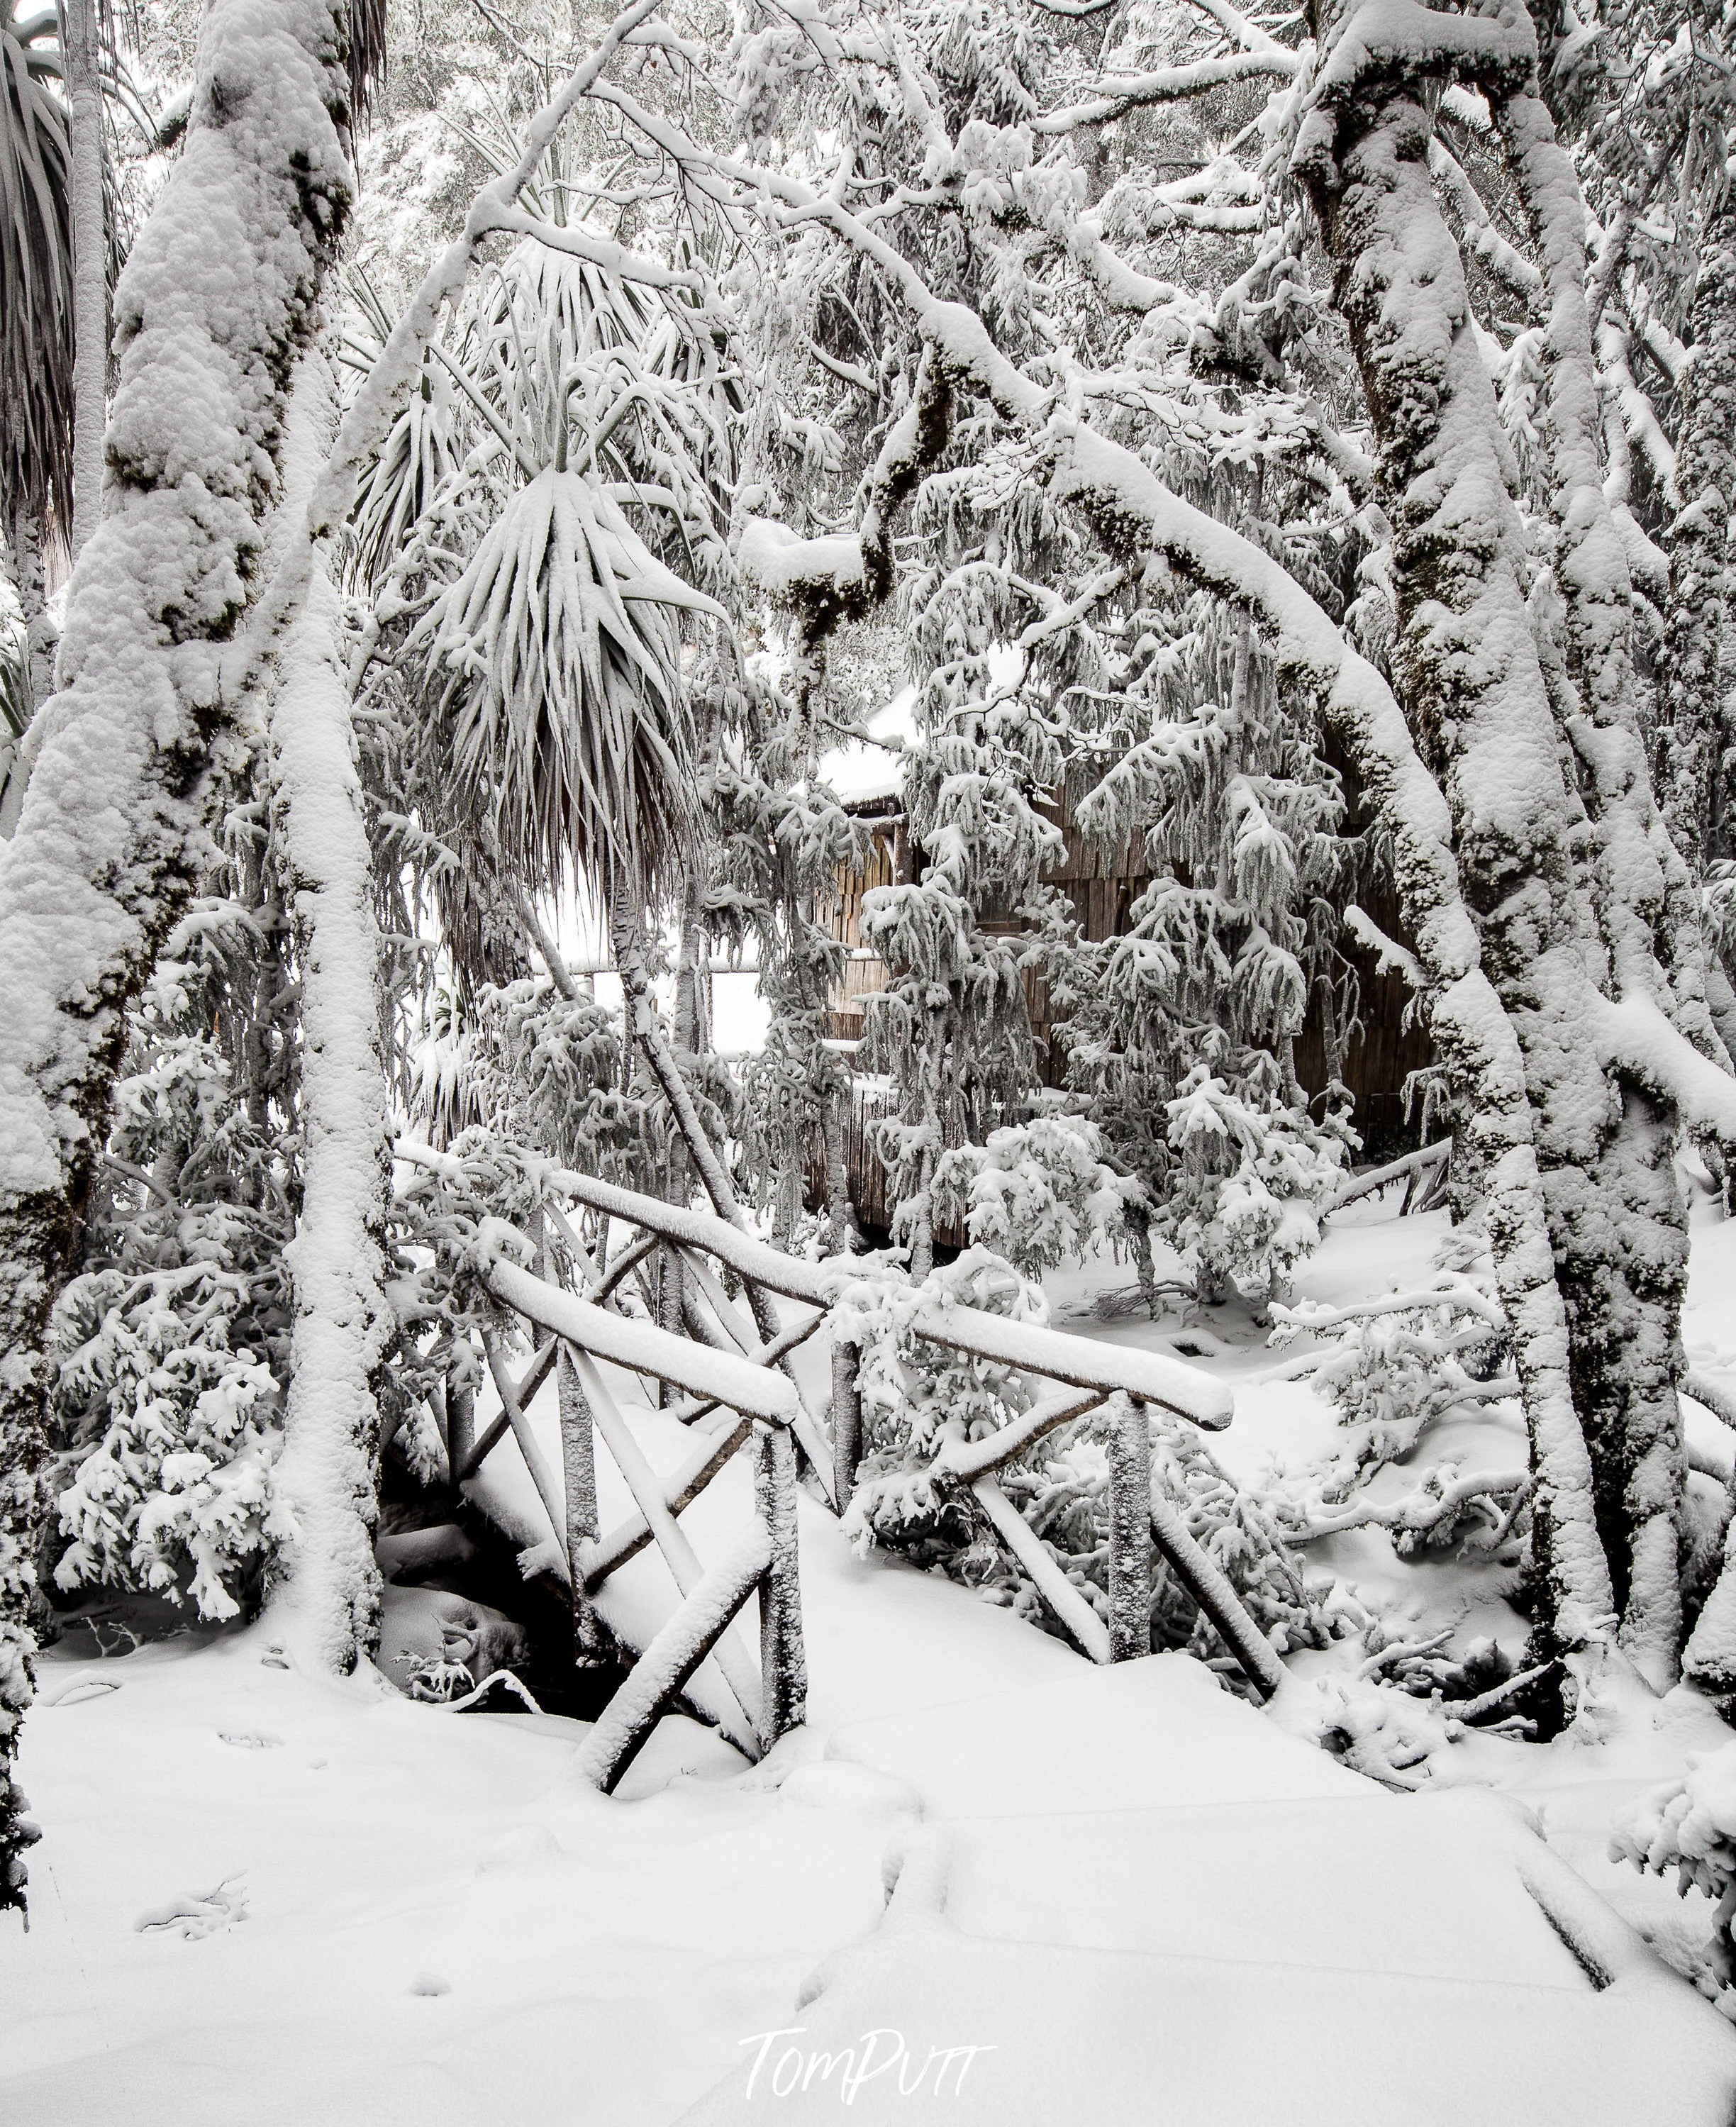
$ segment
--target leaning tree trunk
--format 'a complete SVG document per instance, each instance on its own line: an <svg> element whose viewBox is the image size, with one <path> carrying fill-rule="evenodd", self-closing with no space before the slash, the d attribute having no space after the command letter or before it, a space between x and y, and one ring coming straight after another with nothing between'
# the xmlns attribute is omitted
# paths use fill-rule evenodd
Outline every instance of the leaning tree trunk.
<svg viewBox="0 0 1736 2127"><path fill-rule="evenodd" d="M74 395L71 550L75 561L101 516L106 409L110 349L107 235L104 187L105 126L101 74L97 0L61 0L72 140L72 215L73 248Z"/></svg>
<svg viewBox="0 0 1736 2127"><path fill-rule="evenodd" d="M1594 1171L1617 1106L1584 1029L1589 955L1597 950L1588 899L1571 851L1579 810L1563 779L1559 738L1527 604L1526 535L1509 489L1513 472L1471 311L1461 258L1429 180L1431 85L1370 55L1351 6L1322 69L1334 92L1322 94L1297 152L1336 272L1336 302L1349 324L1379 443L1382 499L1393 526L1398 629L1394 660L1398 690L1421 752L1447 798L1466 899L1477 921L1484 963L1523 1049L1538 1157L1550 1210L1558 1281L1582 1256L1602 1267L1609 1203ZM1586 1459L1542 1437L1543 1411L1526 1395L1540 1490L1532 1540L1535 1569L1548 1586L1543 1615L1576 1614L1581 1631L1601 1580L1607 1604L1607 1569L1593 1529ZM1543 1484L1552 1455L1571 1482ZM1474 1103L1480 1088L1464 1083L1459 1095Z"/></svg>
<svg viewBox="0 0 1736 2127"><path fill-rule="evenodd" d="M59 666L64 690L41 708L36 761L15 837L0 848L0 1907L23 1902L21 1801L10 1776L18 1725L30 1697L31 1566L42 1510L43 1334L53 1298L77 1261L83 1206L102 1140L130 1006L199 874L203 779L225 713L221 660L249 597L293 355L310 334L317 298L352 196L346 130L345 10L336 0L215 0L201 30L195 99L186 147L135 245L116 296L120 373L107 438L111 505L76 567Z"/></svg>
<svg viewBox="0 0 1736 2127"><path fill-rule="evenodd" d="M295 1301L283 1451L274 1476L272 1519L277 1542L269 1609L296 1655L326 1671L348 1672L377 1645L380 1579L373 1548L379 1425L378 1386L396 1329L383 1284L390 1139L378 1012L379 939L338 595L317 550L303 607L282 651L268 722L272 812L300 971L300 1106L305 1146L302 1200L289 1258ZM337 431L329 372L322 352L305 358L295 394L282 507L300 514Z"/></svg>

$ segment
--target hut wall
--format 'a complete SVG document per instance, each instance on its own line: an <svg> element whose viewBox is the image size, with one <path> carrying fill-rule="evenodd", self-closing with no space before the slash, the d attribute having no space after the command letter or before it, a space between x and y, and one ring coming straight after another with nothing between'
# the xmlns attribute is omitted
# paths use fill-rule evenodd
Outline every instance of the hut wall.
<svg viewBox="0 0 1736 2127"><path fill-rule="evenodd" d="M1344 948L1358 972L1360 1026L1345 1045L1344 1073L1366 1158L1388 1159L1417 1141L1416 1126L1404 1116L1403 1087L1409 1074L1427 1068L1432 1051L1422 1028L1403 1025L1410 991L1400 975L1379 972L1374 955L1347 940ZM830 928L850 950L843 983L829 1002L825 1031L832 1040L858 1041L866 1028L865 997L887 986L888 968L861 940L861 904L867 892L915 877L900 819L876 827L868 860L861 870L841 872ZM1049 809L1065 844L1044 879L1067 894L1087 940L1099 941L1125 932L1131 908L1151 881L1131 847L1116 860L1086 841L1060 800ZM853 1198L864 1225L884 1229L891 1223L886 1174L869 1142L873 1122L896 1111L887 1081L866 1078L857 1082L845 1137ZM1065 1044L1050 1038L1063 1021L1051 1006L1046 982L1027 971L1024 983L1039 1064L1046 1083L1061 1083L1065 1073ZM1315 1004L1295 1042L1294 1063L1299 1084L1311 1095L1323 1092L1328 1081L1323 1024ZM1396 901L1389 893L1365 897L1369 916L1390 936L1403 936ZM816 1150L810 1173L810 1202L823 1201L823 1172ZM991 907L983 912L984 929L998 928ZM1005 928L1016 928L1009 910ZM942 1241L964 1237L936 1233Z"/></svg>

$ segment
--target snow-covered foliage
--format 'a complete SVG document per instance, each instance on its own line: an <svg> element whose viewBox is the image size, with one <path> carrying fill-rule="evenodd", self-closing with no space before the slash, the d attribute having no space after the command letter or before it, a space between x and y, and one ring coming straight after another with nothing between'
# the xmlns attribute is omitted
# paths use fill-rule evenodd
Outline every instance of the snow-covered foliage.
<svg viewBox="0 0 1736 2127"><path fill-rule="evenodd" d="M1121 1244L1124 1241L1127 1202L1138 1187L1105 1163L1100 1132L1088 1120L1057 1111L990 1132L985 1144L958 1147L943 1154L934 1175L934 1201L942 1217L963 1222L971 1243L1005 1259L1027 1277Z"/></svg>
<svg viewBox="0 0 1736 2127"><path fill-rule="evenodd" d="M231 857L207 874L208 893L181 925L136 1011L101 1183L92 1198L87 1269L64 1290L54 1316L53 1416L61 1453L60 1531L73 1542L55 1567L62 1589L91 1581L173 1593L209 1617L233 1616L264 1563L268 1471L278 1452L281 1390L288 1377L291 1298L283 1254L293 1234L298 1175L281 1124L292 1110L296 1061L282 993L289 981L284 914L262 855L262 808L236 805Z"/></svg>
<svg viewBox="0 0 1736 2127"><path fill-rule="evenodd" d="M1517 1384L1504 1367L1509 1345L1505 1320L1484 1277L1447 1271L1421 1291L1392 1293L1341 1308L1312 1304L1276 1310L1281 1319L1270 1340L1280 1348L1304 1332L1327 1342L1302 1362L1312 1386L1335 1408L1345 1434L1343 1444L1320 1474L1322 1504L1337 1508L1376 1470L1411 1458L1431 1425L1463 1406L1511 1397ZM1430 1523L1403 1532L1399 1541L1448 1542L1455 1534L1455 1524ZM1498 1518L1503 1536L1511 1526L1511 1514Z"/></svg>
<svg viewBox="0 0 1736 2127"><path fill-rule="evenodd" d="M204 1618L233 1618L265 1561L272 1466L281 1447L277 1377L246 1346L231 1348L241 1281L200 1269L177 1278L144 1279L128 1288L116 1272L83 1280L76 1305L105 1310L95 1332L62 1363L62 1392L100 1396L105 1424L58 1502L62 1528L73 1540L59 1561L54 1576L63 1590L94 1583L140 1588L189 1600Z"/></svg>
<svg viewBox="0 0 1736 2127"><path fill-rule="evenodd" d="M1276 1097L1269 1068L1255 1067L1249 1096L1238 1093L1202 1063L1190 1071L1166 1107L1167 1142L1173 1161L1155 1223L1194 1275L1202 1299L1219 1300L1232 1288L1261 1301L1285 1296L1296 1266L1318 1245L1320 1214L1343 1178L1347 1132L1336 1116L1326 1128L1314 1123L1304 1105L1285 1105Z"/></svg>
<svg viewBox="0 0 1736 2127"><path fill-rule="evenodd" d="M1623 1814L1612 1830L1609 1858L1659 1875L1673 1869L1680 1893L1701 1892L1714 1901L1715 1907L1698 1978L1705 1992L1715 1997L1727 2016L1736 2017L1736 1742L1691 1760L1682 1779L1658 1786Z"/></svg>

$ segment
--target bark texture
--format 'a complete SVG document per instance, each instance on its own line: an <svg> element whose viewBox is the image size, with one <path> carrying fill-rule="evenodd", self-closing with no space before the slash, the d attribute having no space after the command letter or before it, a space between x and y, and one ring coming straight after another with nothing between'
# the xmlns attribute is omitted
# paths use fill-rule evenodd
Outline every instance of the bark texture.
<svg viewBox="0 0 1736 2127"><path fill-rule="evenodd" d="M1729 741L1720 642L1727 615L1729 520L1736 495L1736 186L1732 186L1705 230L1691 311L1692 348L1677 457L1677 484L1683 504L1672 526L1663 729L1667 736L1667 798L1672 836L1696 874L1706 860L1733 853L1733 767L1723 760Z"/></svg>
<svg viewBox="0 0 1736 2127"><path fill-rule="evenodd" d="M1459 247L1442 212L1427 170L1433 99L1424 78L1358 48L1354 8L1339 31L1326 72L1349 49L1340 92L1324 97L1298 158L1336 272L1336 301L1349 325L1377 434L1382 500L1393 526L1398 630L1394 660L1398 690L1420 752L1447 799L1464 892L1478 932L1483 965L1519 1037L1558 1272L1576 1251L1607 1261L1581 1213L1603 1202L1592 1172L1620 1105L1583 1032L1588 954L1596 954L1592 911L1573 855L1582 809L1563 774L1563 748L1527 602L1525 532L1511 495L1515 476L1477 339ZM1533 1547L1546 1619L1583 1613L1609 1577L1582 1481L1588 1460L1563 1433L1578 1430L1572 1407L1544 1409L1528 1381L1526 1401L1539 1482ZM1483 1087L1460 1078L1469 1106L1483 1098ZM1450 1038L1440 1045L1450 1068L1459 1059Z"/></svg>

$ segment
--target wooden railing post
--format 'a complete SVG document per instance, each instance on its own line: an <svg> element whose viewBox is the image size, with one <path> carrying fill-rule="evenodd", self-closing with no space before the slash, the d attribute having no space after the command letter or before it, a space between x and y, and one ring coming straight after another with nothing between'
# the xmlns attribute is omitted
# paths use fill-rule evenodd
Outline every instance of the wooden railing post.
<svg viewBox="0 0 1736 2127"><path fill-rule="evenodd" d="M603 1641L594 1605L586 1588L583 1554L599 1535L592 1411L569 1354L563 1345L559 1353L557 1382L562 1453L566 1549L570 1575L575 1660L579 1666L591 1666L601 1657Z"/></svg>
<svg viewBox="0 0 1736 2127"><path fill-rule="evenodd" d="M835 1500L840 1514L846 1511L854 1492L862 1450L862 1409L859 1381L860 1355L857 1347L834 1338L831 1354L832 1398L831 1402Z"/></svg>
<svg viewBox="0 0 1736 2127"><path fill-rule="evenodd" d="M796 1443L788 1426L773 1424L758 1428L755 1476L756 1504L769 1541L771 1558L759 1589L763 1706L761 1741L766 1749L805 1718L807 1676L797 1565Z"/></svg>
<svg viewBox="0 0 1736 2127"><path fill-rule="evenodd" d="M449 1489L455 1509L461 1498L460 1485L475 1447L475 1393L469 1371L455 1362L448 1365L446 1383L447 1440Z"/></svg>
<svg viewBox="0 0 1736 2127"><path fill-rule="evenodd" d="M1111 1661L1130 1660L1151 1652L1151 1611L1152 1594L1152 1540L1151 1518L1152 1446L1150 1424L1143 1405L1123 1393L1110 1400L1109 1487L1110 1598L1109 1641Z"/></svg>

